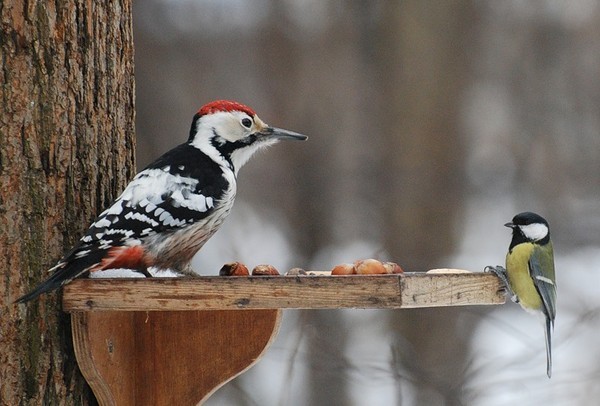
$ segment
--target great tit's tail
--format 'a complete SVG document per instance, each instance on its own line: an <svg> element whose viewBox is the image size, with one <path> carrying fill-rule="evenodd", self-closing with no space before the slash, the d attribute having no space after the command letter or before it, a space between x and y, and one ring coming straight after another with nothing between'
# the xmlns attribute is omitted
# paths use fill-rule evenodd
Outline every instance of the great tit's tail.
<svg viewBox="0 0 600 406"><path fill-rule="evenodd" d="M551 346L551 342L553 327L553 321L545 314L545 341L546 345L547 365L547 374L548 378L551 378L552 372L552 359Z"/></svg>

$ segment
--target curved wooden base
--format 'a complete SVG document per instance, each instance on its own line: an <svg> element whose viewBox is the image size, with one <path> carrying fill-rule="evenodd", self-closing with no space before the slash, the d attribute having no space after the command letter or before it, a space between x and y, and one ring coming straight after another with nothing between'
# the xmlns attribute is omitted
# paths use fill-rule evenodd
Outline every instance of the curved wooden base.
<svg viewBox="0 0 600 406"><path fill-rule="evenodd" d="M276 336L281 318L281 309L262 310L159 311L134 311L72 312L72 328L75 353L81 370L101 405L194 405L199 404L224 384L249 368L257 361Z"/></svg>

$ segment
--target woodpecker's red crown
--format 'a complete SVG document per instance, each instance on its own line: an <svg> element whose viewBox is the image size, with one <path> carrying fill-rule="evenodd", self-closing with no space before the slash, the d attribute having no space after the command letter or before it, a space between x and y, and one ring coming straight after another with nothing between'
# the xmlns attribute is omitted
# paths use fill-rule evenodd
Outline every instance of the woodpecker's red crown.
<svg viewBox="0 0 600 406"><path fill-rule="evenodd" d="M251 117L256 115L255 111L249 107L240 103L234 101L222 100L219 100L208 103L201 107L198 113L201 116L218 112L223 112L240 111L246 113Z"/></svg>

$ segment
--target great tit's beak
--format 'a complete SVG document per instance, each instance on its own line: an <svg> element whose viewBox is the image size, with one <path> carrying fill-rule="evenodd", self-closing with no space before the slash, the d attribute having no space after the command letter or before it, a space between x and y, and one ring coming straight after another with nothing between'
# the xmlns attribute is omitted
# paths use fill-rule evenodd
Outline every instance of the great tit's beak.
<svg viewBox="0 0 600 406"><path fill-rule="evenodd" d="M259 132L261 136L268 139L281 140L287 139L292 140L306 140L308 137L305 135L301 134L291 131L283 129L272 127L268 127Z"/></svg>
<svg viewBox="0 0 600 406"><path fill-rule="evenodd" d="M505 227L514 228L515 228L515 224L511 222L507 222L509 223L504 224Z"/></svg>

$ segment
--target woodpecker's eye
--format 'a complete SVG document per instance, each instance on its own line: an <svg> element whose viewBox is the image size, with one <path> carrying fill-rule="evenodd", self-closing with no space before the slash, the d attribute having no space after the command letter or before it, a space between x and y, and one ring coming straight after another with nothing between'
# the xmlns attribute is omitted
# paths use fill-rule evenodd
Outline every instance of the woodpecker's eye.
<svg viewBox="0 0 600 406"><path fill-rule="evenodd" d="M241 121L241 123L244 127L249 128L252 126L252 120L249 118L243 118Z"/></svg>

